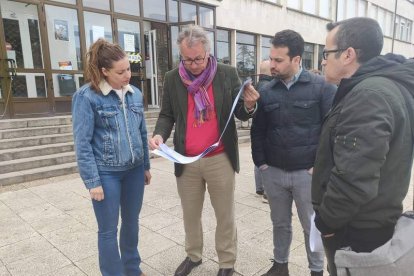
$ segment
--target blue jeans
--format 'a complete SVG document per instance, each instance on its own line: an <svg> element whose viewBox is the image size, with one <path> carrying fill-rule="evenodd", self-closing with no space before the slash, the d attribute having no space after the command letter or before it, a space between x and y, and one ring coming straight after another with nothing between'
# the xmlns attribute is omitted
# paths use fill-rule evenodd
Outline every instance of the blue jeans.
<svg viewBox="0 0 414 276"><path fill-rule="evenodd" d="M144 189L144 170L143 165L124 171L101 171L100 174L101 183L104 191L104 200L98 201L92 200L95 214L98 224L98 244L100 269L103 276L139 276L143 273L140 269L141 259L138 250L138 232L139 228L138 223L139 215L142 205ZM118 250L117 231L118 231L119 211L121 211L120 245Z"/></svg>
<svg viewBox="0 0 414 276"><path fill-rule="evenodd" d="M324 252L311 252L309 242L310 224L313 211L313 207L311 203L311 176L307 170L285 171L275 167L270 166L261 172L262 177L271 210L271 217L273 225L274 258L277 263L284 263L288 262L290 247L292 239L292 204L294 199L299 219L303 229L305 240L305 246L310 270L315 271L319 271L323 270L324 256Z"/></svg>

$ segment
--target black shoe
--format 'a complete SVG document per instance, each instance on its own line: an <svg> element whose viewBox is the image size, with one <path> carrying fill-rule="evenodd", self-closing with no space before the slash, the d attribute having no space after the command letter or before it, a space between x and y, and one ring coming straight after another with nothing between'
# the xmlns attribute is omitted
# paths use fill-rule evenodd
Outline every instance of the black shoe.
<svg viewBox="0 0 414 276"><path fill-rule="evenodd" d="M311 276L323 276L323 271L311 271Z"/></svg>
<svg viewBox="0 0 414 276"><path fill-rule="evenodd" d="M186 258L178 267L175 272L174 276L184 276L189 275L193 268L194 268L198 266L202 263L202 260L198 261L199 262L194 262L188 257L186 257Z"/></svg>
<svg viewBox="0 0 414 276"><path fill-rule="evenodd" d="M264 193L264 191L262 190L257 190L256 193L257 195L262 196Z"/></svg>
<svg viewBox="0 0 414 276"><path fill-rule="evenodd" d="M234 269L232 268L220 268L218 272L217 276L232 276L234 272Z"/></svg>
<svg viewBox="0 0 414 276"><path fill-rule="evenodd" d="M274 260L270 260L273 262L273 266L264 274L261 275L263 276L289 276L288 263L278 263Z"/></svg>

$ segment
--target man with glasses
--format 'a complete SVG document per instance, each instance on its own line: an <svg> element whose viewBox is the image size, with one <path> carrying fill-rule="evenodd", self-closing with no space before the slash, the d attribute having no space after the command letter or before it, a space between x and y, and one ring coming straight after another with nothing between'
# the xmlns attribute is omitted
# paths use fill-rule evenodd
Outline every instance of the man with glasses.
<svg viewBox="0 0 414 276"><path fill-rule="evenodd" d="M327 84L321 76L309 72L301 67L302 55L304 51L304 41L300 34L292 30L285 30L275 34L270 51L270 68L273 79L260 89L260 98L258 102L258 109L252 124L251 134L252 140L252 154L255 165L259 168L271 210L271 219L273 223L273 231L274 255L273 266L263 276L289 276L288 263L289 255L292 238L292 204L294 200L299 219L303 229L308 260L312 276L323 276L323 252L311 252L309 245L310 222L313 211L311 200L311 178L321 127L325 114L329 111L336 89L335 85Z"/></svg>
<svg viewBox="0 0 414 276"><path fill-rule="evenodd" d="M226 124L228 117L232 116L231 120L218 147L203 158L193 163L185 165L175 163L175 172L178 190L181 200L185 232L185 248L187 256L175 271L175 276L184 276L189 274L193 268L201 264L202 260L203 240L203 232L201 218L205 192L207 187L217 222L215 239L219 265L219 276L233 275L237 248L237 239L234 209L235 172L239 171L238 143L236 126L231 109L241 85L236 69L227 65L217 63L216 58L210 55L210 42L206 33L201 27L191 26L179 34L177 41L180 50L181 60L179 67L166 73L161 111L152 137L149 141L150 148L154 149L166 141L175 125L174 144L176 151L187 156L196 156L217 141ZM248 120L255 113L257 100L260 96L250 83L245 89L235 108L234 115L241 120Z"/></svg>
<svg viewBox="0 0 414 276"><path fill-rule="evenodd" d="M409 186L413 152L414 62L407 60L402 56L391 54L380 56L383 45L383 35L378 21L368 18L352 18L327 25L328 32L322 63L327 81L339 85L331 110L325 119L315 163L312 184L312 201L316 212L315 223L321 233L327 259L330 275L337 275L334 259L336 250L342 247L349 247L356 252L370 252L384 244L392 237L395 224L402 211L402 203Z"/></svg>

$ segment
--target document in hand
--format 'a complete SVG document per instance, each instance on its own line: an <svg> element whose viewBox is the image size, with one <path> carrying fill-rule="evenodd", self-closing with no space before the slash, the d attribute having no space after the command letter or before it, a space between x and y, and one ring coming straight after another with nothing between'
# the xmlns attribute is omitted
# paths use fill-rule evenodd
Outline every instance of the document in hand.
<svg viewBox="0 0 414 276"><path fill-rule="evenodd" d="M161 144L159 149L152 150L152 152L157 155L165 158L176 163L184 164L188 164L196 161L200 159L216 148L217 148L225 131L226 131L228 125L232 117L232 115L239 99L244 90L245 86L252 82L249 77L242 85L233 103L232 108L226 123L225 127L222 132L220 136L218 141L212 145L208 147L200 154L196 156L192 157L187 157L180 154L175 151L164 144Z"/></svg>

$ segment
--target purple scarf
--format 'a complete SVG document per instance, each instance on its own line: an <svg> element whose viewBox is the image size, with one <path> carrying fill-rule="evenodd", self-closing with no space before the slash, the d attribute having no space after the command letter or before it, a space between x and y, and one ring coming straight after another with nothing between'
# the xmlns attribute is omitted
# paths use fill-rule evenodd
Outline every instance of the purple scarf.
<svg viewBox="0 0 414 276"><path fill-rule="evenodd" d="M212 110L212 106L208 96L207 89L211 84L213 80L217 70L217 63L216 59L210 55L208 63L205 69L199 76L195 76L186 70L182 62L180 62L179 67L179 74L190 95L193 96L195 104L194 116L197 121L193 124L196 126L200 126L204 121L208 121L210 118Z"/></svg>

